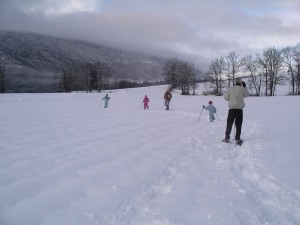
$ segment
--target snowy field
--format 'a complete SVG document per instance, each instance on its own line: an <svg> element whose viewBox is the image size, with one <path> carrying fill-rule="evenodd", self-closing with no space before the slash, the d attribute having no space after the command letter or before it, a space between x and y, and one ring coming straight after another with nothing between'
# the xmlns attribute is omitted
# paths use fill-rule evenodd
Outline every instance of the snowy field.
<svg viewBox="0 0 300 225"><path fill-rule="evenodd" d="M223 97L207 96L182 96L175 93L171 104L172 111L165 111L163 105L164 86L112 91L111 96L108 109L100 108L102 93L42 94L0 94L0 225L221 225L300 225L300 97L287 96L267 97L250 97L246 99L242 137L245 141L242 147L220 142L224 137L228 107ZM208 113L205 109L197 122L203 105L207 105L209 99L213 101L219 117L215 122L209 124ZM150 99L150 110L146 111L141 109L143 97L146 93Z"/></svg>

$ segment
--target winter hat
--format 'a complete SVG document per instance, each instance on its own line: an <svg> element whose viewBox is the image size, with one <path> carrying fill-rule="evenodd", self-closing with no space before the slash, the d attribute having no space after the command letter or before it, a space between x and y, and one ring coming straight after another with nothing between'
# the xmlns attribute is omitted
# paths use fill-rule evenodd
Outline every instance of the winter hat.
<svg viewBox="0 0 300 225"><path fill-rule="evenodd" d="M235 79L235 83L240 83L242 80L242 78L238 77Z"/></svg>
<svg viewBox="0 0 300 225"><path fill-rule="evenodd" d="M210 101L207 103L211 104L214 102Z"/></svg>

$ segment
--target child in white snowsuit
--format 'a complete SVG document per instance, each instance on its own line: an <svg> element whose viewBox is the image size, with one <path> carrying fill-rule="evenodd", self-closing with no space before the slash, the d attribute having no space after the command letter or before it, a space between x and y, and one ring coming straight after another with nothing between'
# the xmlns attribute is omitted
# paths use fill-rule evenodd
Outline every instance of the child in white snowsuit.
<svg viewBox="0 0 300 225"><path fill-rule="evenodd" d="M104 108L108 108L108 102L110 98L110 96L109 98L107 93L106 96L103 98L101 99L104 100L105 103Z"/></svg>
<svg viewBox="0 0 300 225"><path fill-rule="evenodd" d="M203 104L203 109L210 111L209 112L209 118L210 122L214 122L212 121L215 120L215 116L214 115L216 112L216 108L212 105L212 101L209 101L209 105L205 107Z"/></svg>

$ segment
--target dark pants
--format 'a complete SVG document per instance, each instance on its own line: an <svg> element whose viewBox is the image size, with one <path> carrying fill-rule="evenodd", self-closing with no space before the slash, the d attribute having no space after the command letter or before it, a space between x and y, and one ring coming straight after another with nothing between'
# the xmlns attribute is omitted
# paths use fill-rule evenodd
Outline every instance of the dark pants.
<svg viewBox="0 0 300 225"><path fill-rule="evenodd" d="M230 135L234 121L235 121L236 131L235 138L236 140L240 140L241 131L243 119L243 110L241 109L231 109L228 111L227 124L225 135L225 138L230 139Z"/></svg>
<svg viewBox="0 0 300 225"><path fill-rule="evenodd" d="M170 110L169 109L170 100L167 100L166 98L165 102L166 110Z"/></svg>

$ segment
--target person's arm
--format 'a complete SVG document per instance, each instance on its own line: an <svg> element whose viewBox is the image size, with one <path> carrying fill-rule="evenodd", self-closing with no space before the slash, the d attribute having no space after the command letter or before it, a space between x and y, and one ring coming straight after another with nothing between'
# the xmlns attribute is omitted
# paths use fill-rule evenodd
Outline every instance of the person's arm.
<svg viewBox="0 0 300 225"><path fill-rule="evenodd" d="M224 99L227 101L229 101L229 89L226 93L225 91Z"/></svg>
<svg viewBox="0 0 300 225"><path fill-rule="evenodd" d="M245 98L249 96L250 94L247 88L245 86L243 89L243 97Z"/></svg>

